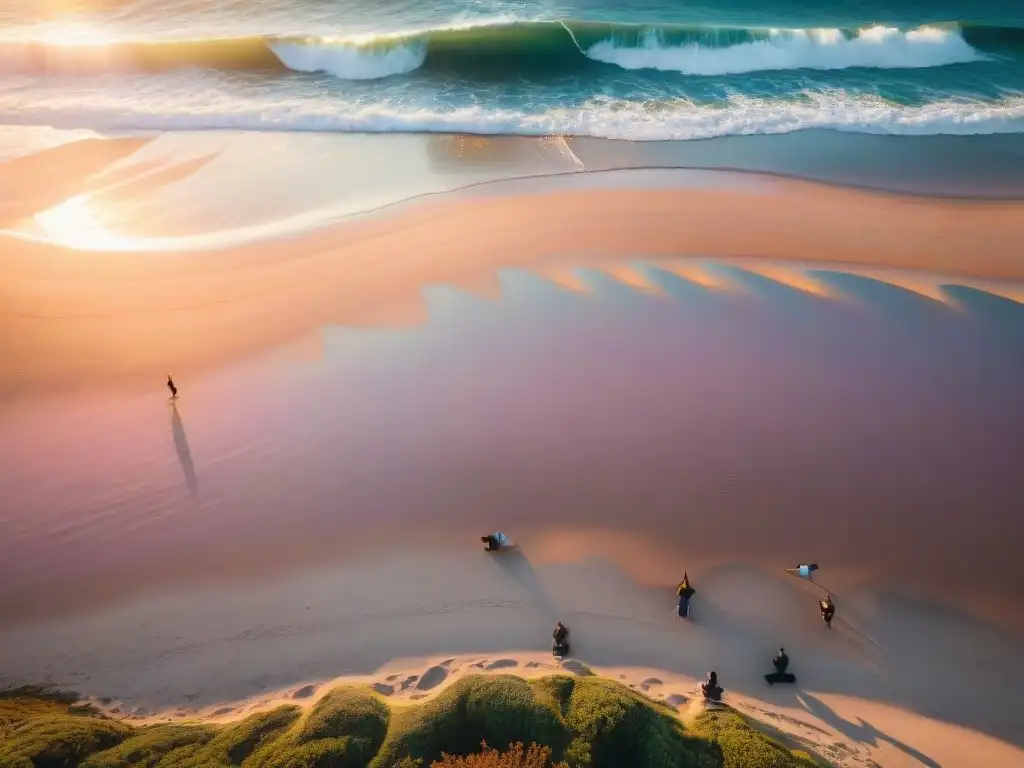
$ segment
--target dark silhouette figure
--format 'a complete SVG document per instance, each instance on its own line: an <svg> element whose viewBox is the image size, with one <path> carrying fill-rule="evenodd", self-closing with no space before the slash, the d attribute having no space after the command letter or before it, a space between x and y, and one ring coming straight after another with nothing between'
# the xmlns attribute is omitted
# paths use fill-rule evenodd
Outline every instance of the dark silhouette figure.
<svg viewBox="0 0 1024 768"><path fill-rule="evenodd" d="M938 762L910 745L903 743L860 718L856 722L844 719L820 700L806 693L799 693L798 698L807 711L852 741L871 746L877 746L879 742L887 742L927 768L943 768Z"/></svg>
<svg viewBox="0 0 1024 768"><path fill-rule="evenodd" d="M166 386L167 386L171 393L171 398L176 400L178 393L177 388L174 383L170 375L168 375L167 382Z"/></svg>
<svg viewBox="0 0 1024 768"><path fill-rule="evenodd" d="M689 603L690 599L695 592L689 582L688 575L684 570L684 580L677 586L678 604L678 614L681 618L689 616Z"/></svg>
<svg viewBox="0 0 1024 768"><path fill-rule="evenodd" d="M772 659L775 672L764 675L766 680L770 685L777 683L791 683L795 682L795 676L787 672L789 664L789 658L785 652L784 648L780 648L778 654Z"/></svg>
<svg viewBox="0 0 1024 768"><path fill-rule="evenodd" d="M721 698L724 690L718 683L717 672L711 671L706 682L701 685L701 690L705 700L716 702L721 702Z"/></svg>
<svg viewBox="0 0 1024 768"><path fill-rule="evenodd" d="M495 535L489 534L481 537L481 541L485 544L485 551L495 551L500 548L500 543Z"/></svg>
<svg viewBox="0 0 1024 768"><path fill-rule="evenodd" d="M825 598L827 599L819 601L822 619L827 626L831 629L831 623L835 613L835 606L830 595Z"/></svg>
<svg viewBox="0 0 1024 768"><path fill-rule="evenodd" d="M569 650L569 645L567 641L569 631L561 622L557 622L552 636L553 638L552 653L556 656L564 656L568 654Z"/></svg>

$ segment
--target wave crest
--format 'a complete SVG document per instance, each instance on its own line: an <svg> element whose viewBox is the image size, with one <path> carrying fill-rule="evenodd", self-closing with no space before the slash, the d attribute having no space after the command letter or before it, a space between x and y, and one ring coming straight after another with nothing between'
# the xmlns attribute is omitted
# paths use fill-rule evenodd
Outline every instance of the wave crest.
<svg viewBox="0 0 1024 768"><path fill-rule="evenodd" d="M323 72L344 80L368 80L409 73L422 66L427 56L427 45L423 40L390 46L365 46L344 42L332 44L320 43L273 42L269 44L270 49L288 69L300 72Z"/></svg>
<svg viewBox="0 0 1024 768"><path fill-rule="evenodd" d="M0 72L31 74L125 71L162 71L184 68L227 70L325 72L342 79L375 79L423 69L429 74L466 79L532 76L554 78L591 68L613 65L626 69L651 69L694 75L723 75L761 70L930 67L983 60L988 50L1019 52L1024 43L1024 30L937 24L908 30L879 26L858 30L827 29L785 30L673 26L645 26L569 21L519 21L499 19L484 23L346 38L261 36L245 38L111 41L103 45L73 46L46 40L0 40Z"/></svg>
<svg viewBox="0 0 1024 768"><path fill-rule="evenodd" d="M838 29L793 30L769 30L763 38L722 46L689 42L670 44L659 30L647 30L634 45L611 38L597 43L585 51L589 58L629 70L648 69L677 72L690 75L724 75L766 70L807 69L830 70L857 67L886 68L922 68L977 61L985 58L964 40L959 31L928 27L906 31L878 26L851 33Z"/></svg>

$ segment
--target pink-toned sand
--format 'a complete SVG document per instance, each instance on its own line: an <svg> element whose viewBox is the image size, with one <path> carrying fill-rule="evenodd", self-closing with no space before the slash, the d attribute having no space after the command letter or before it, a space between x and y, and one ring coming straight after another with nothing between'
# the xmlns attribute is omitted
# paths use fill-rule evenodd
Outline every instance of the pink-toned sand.
<svg viewBox="0 0 1024 768"><path fill-rule="evenodd" d="M595 174L582 184L496 182L483 191L436 197L282 238L207 251L117 251L82 231L82 251L21 236L34 215L83 193L113 210L152 184L166 183L203 167L203 157L135 179L121 166L103 175L111 163L132 158L146 140L81 141L0 166L0 259L0 393L18 439L0 440L10 461L45 454L79 468L90 520L65 520L39 500L31 500L56 519L8 510L13 537L47 529L73 550L132 527L166 533L171 514L203 575L196 585L168 563L148 564L145 548L128 553L155 586L141 595L119 570L116 599L61 618L41 609L33 596L0 628L2 683L52 682L107 696L140 718L165 711L230 718L308 685L324 686L339 675L372 685L396 700L428 697L467 672L547 673L555 670L544 646L555 617L571 624L578 661L687 709L696 678L715 666L736 705L839 765L1021 766L1019 686L1024 674L1015 634L928 603L894 599L856 574L837 574L847 624L825 631L812 610L815 590L760 563L701 563L694 547L611 531L545 531L503 560L466 548L441 534L410 543L402 526L387 520L394 547L377 540L358 562L346 558L363 543L328 526L281 538L274 569L260 576L262 551L215 537L216 557L181 531L248 534L245 518L219 507L169 503L155 457L126 456L119 435L138 451L147 443L152 398L119 395L161 381L169 369L187 380L330 323L366 325L422 322L421 286L442 283L497 296L496 267L525 267L573 289L583 289L571 268L594 265L627 286L656 291L628 262L641 257L714 292L731 288L684 255L714 256L816 296L833 291L796 262L839 264L940 299L939 279L904 270L932 270L1019 300L1021 287L992 282L1024 278L1024 203L933 200L847 190L785 180L645 188L624 184L629 174ZM251 482L250 505L275 511L295 529L318 521L306 508L335 494L310 456L284 489L258 483L260 441L236 445L225 438L240 425L211 403L255 397L237 372L212 397L197 384L181 407L226 444L197 472L215 491ZM121 472L135 457L146 465L133 477L154 500L149 517L133 520L121 494L103 506L104 478ZM670 617L677 548L683 550L699 591L692 623ZM800 689L766 689L759 680L775 648L784 643L793 658ZM169 463L194 486L197 471L182 419L174 409ZM6 488L28 475L62 504L74 495L74 479L46 482L47 466L18 466ZM72 386L87 390L68 407L48 392ZM300 444L316 445L322 426L313 419ZM318 569L292 569L316 545ZM969 678L985 693L964 698L957 689ZM245 430L274 415L254 410L241 425ZM326 566L332 547L347 554L342 565ZM332 434L322 447L341 450L343 436ZM160 437L165 443L167 414L160 410ZM413 674L432 685L405 685Z"/></svg>

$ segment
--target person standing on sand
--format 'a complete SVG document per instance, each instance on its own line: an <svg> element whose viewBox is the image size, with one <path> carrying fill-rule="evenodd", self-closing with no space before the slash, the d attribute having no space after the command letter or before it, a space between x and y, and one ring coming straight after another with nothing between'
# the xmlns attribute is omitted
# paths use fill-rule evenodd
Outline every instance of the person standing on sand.
<svg viewBox="0 0 1024 768"><path fill-rule="evenodd" d="M821 600L820 603L821 616L826 625L831 629L831 624L835 611L835 606L830 595L828 595L825 600Z"/></svg>
<svg viewBox="0 0 1024 768"><path fill-rule="evenodd" d="M171 398L176 400L177 396L177 389L169 373L166 386L167 386L171 393Z"/></svg>

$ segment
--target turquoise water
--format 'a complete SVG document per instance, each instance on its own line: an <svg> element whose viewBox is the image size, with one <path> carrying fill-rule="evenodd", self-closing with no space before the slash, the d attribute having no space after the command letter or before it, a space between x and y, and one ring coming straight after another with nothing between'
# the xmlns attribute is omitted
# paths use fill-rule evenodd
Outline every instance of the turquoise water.
<svg viewBox="0 0 1024 768"><path fill-rule="evenodd" d="M138 0L113 7L97 1L57 15L34 9L0 16L0 123L93 129L349 131L454 131L526 134L565 134L644 140L784 133L810 128L901 135L1024 133L1024 4L941 2L763 3L596 2L550 3L458 0L432 4L341 0L238 0L216 4L190 0Z"/></svg>

